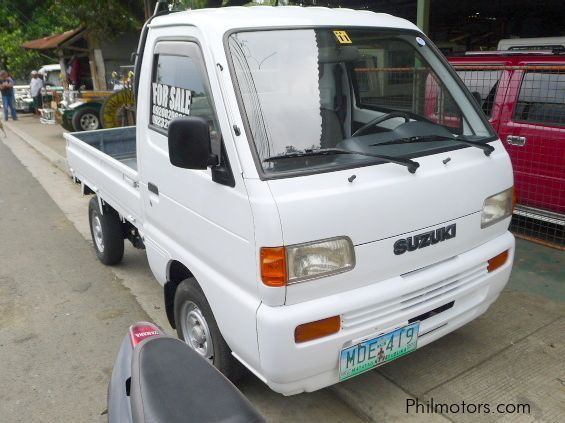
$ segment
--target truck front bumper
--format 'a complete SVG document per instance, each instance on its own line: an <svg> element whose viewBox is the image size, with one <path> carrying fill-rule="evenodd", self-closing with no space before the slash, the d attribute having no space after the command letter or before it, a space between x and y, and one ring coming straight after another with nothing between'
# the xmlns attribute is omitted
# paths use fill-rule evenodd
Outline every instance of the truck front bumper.
<svg viewBox="0 0 565 423"><path fill-rule="evenodd" d="M418 340L418 349L471 321L486 311L497 298L509 279L513 261L515 240L513 234L507 233L478 247L429 267L353 290L289 306L273 307L261 305L257 312L257 326L261 368L255 370L274 391L287 395L313 391L339 382L339 356L342 349L408 324L408 320L454 301L452 308L421 321ZM341 315L341 329L338 333L312 341L296 344L294 338L294 331L298 325L330 317ZM487 271L488 260L508 249L508 259L504 265L491 272Z"/></svg>

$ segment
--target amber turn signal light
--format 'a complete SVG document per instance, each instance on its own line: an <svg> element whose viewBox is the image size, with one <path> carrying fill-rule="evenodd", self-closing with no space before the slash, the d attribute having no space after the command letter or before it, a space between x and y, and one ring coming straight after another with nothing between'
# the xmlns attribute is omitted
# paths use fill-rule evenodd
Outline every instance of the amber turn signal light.
<svg viewBox="0 0 565 423"><path fill-rule="evenodd" d="M509 252L508 250L505 251L492 258L488 260L488 266L487 268L488 272L492 272L500 267L505 264L508 258Z"/></svg>
<svg viewBox="0 0 565 423"><path fill-rule="evenodd" d="M330 335L338 332L341 327L341 320L340 316L334 316L328 318L300 325L295 328L295 342L300 343L309 341Z"/></svg>
<svg viewBox="0 0 565 423"><path fill-rule="evenodd" d="M286 285L288 280L287 271L286 251L284 247L277 247L271 248L263 247L260 251L260 257L261 279L265 285L273 287L281 287Z"/></svg>

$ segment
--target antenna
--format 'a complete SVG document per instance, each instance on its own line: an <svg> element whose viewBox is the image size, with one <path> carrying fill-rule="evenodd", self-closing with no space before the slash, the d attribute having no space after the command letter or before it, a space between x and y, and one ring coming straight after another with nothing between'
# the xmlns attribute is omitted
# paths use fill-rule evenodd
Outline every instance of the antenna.
<svg viewBox="0 0 565 423"><path fill-rule="evenodd" d="M158 0L155 6L154 15L156 15L161 12L164 11L168 11L169 9L169 7L168 0Z"/></svg>

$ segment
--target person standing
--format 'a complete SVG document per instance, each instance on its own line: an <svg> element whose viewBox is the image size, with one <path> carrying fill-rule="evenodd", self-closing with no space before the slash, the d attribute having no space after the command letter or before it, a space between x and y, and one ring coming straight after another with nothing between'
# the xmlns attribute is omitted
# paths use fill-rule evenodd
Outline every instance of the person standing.
<svg viewBox="0 0 565 423"><path fill-rule="evenodd" d="M34 70L31 73L32 78L30 82L30 89L31 95L33 99L33 105L35 114L39 114L39 110L42 106L42 100L41 91L43 87L43 81L39 76L38 72Z"/></svg>
<svg viewBox="0 0 565 423"><path fill-rule="evenodd" d="M13 90L14 83L13 79L9 76L8 72L3 69L0 73L0 90L2 97L3 106L4 112L4 117L5 121L8 121L9 111L11 111L11 115L13 120L17 120L16 104L15 103L14 88Z"/></svg>
<svg viewBox="0 0 565 423"><path fill-rule="evenodd" d="M69 65L67 69L68 79L70 84L74 85L74 90L80 90L80 63L79 58L74 54L69 61Z"/></svg>

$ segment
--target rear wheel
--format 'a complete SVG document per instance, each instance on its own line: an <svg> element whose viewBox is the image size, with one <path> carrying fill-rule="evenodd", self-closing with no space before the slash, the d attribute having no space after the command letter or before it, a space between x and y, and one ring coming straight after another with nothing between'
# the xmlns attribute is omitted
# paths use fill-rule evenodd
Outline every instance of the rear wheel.
<svg viewBox="0 0 565 423"><path fill-rule="evenodd" d="M195 278L188 278L179 284L175 293L174 308L175 321L178 337L212 364L233 382L237 381L241 376L242 367L232 355L230 349L221 334L207 300Z"/></svg>
<svg viewBox="0 0 565 423"><path fill-rule="evenodd" d="M97 256L102 263L108 265L113 265L118 263L122 260L124 251L124 240L121 220L115 210L107 208L101 213L97 196L90 199L89 208L89 220L92 239Z"/></svg>

